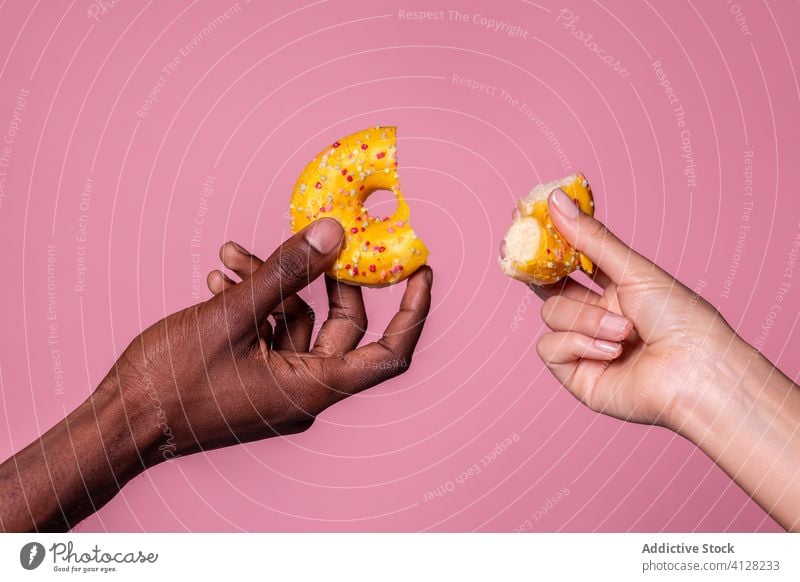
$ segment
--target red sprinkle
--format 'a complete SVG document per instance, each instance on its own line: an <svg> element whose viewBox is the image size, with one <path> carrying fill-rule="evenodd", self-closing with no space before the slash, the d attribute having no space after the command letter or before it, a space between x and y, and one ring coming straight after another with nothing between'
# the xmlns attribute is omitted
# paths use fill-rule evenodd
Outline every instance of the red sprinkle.
<svg viewBox="0 0 800 582"><path fill-rule="evenodd" d="M363 190L364 189L364 185L361 185L359 189L359 190Z"/></svg>
<svg viewBox="0 0 800 582"><path fill-rule="evenodd" d="M377 159L383 159L381 158L385 157L385 152L379 152L376 156Z"/></svg>
<svg viewBox="0 0 800 582"><path fill-rule="evenodd" d="M333 149L334 148L336 148L340 147L341 144L337 141L332 144Z"/></svg>
<svg viewBox="0 0 800 582"><path fill-rule="evenodd" d="M315 188L320 189L322 188L322 186L321 182L316 182L315 187Z"/></svg>
<svg viewBox="0 0 800 582"><path fill-rule="evenodd" d="M347 181L350 182L354 181L353 180L353 177L350 175L347 176Z"/></svg>
<svg viewBox="0 0 800 582"><path fill-rule="evenodd" d="M346 264L348 265L345 265L345 268L346 270L350 270L351 269L351 265L350 264Z"/></svg>
<svg viewBox="0 0 800 582"><path fill-rule="evenodd" d="M376 270L376 266L373 264L369 266L369 270L374 273Z"/></svg>
<svg viewBox="0 0 800 582"><path fill-rule="evenodd" d="M551 254L551 251L548 247L546 250L547 254Z"/></svg>
<svg viewBox="0 0 800 582"><path fill-rule="evenodd" d="M378 249L379 252L383 252L387 249L384 246L380 246Z"/></svg>
<svg viewBox="0 0 800 582"><path fill-rule="evenodd" d="M341 170L341 174L344 175L346 175L348 170L345 168Z"/></svg>
<svg viewBox="0 0 800 582"><path fill-rule="evenodd" d="M365 276L366 274L363 270L361 273L362 276Z"/></svg>
<svg viewBox="0 0 800 582"><path fill-rule="evenodd" d="M365 227L361 227L361 231L364 232L365 231Z"/></svg>
<svg viewBox="0 0 800 582"><path fill-rule="evenodd" d="M366 150L368 147L369 146L365 143L361 145L361 149L364 150Z"/></svg>
<svg viewBox="0 0 800 582"><path fill-rule="evenodd" d="M352 227L350 230L350 232L354 234L358 232L358 228L356 227Z"/></svg>
<svg viewBox="0 0 800 582"><path fill-rule="evenodd" d="M352 272L353 276L358 276L359 272L357 268L354 268Z"/></svg>

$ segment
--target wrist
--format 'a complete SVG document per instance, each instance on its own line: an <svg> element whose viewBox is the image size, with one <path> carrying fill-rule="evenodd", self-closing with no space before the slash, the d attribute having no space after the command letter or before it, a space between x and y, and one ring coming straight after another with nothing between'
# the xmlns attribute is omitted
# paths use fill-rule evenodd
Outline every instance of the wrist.
<svg viewBox="0 0 800 582"><path fill-rule="evenodd" d="M800 527L797 509L800 505L800 491L797 487L797 468L800 464L800 450L795 446L800 407L800 389L757 350L736 336L729 350L717 351L717 362L707 368L708 380L697 385L692 397L683 398L677 406L672 428L696 445L729 475L776 520L789 530Z"/></svg>
<svg viewBox="0 0 800 582"><path fill-rule="evenodd" d="M89 398L37 440L14 456L14 461L5 464L5 477L0 467L0 480L5 482L4 496L12 500L12 511L4 516L4 527L8 530L64 531L69 529L105 504L129 481L147 467L137 452L138 447L123 413L116 394L103 383Z"/></svg>
<svg viewBox="0 0 800 582"><path fill-rule="evenodd" d="M761 353L731 331L731 336L709 343L704 356L698 359L697 371L692 375L692 381L677 391L672 404L666 426L696 444L716 436L723 438L720 433L738 425L745 416L755 409L757 402L765 396L760 389L764 384L766 369L772 366Z"/></svg>
<svg viewBox="0 0 800 582"><path fill-rule="evenodd" d="M169 442L165 433L166 415L157 393L147 375L142 378L144 389L137 387L123 385L124 380L113 370L102 382L90 400L100 402L105 411L107 421L102 429L104 441L115 442L121 456L127 458L130 466L124 470L135 473L140 472L161 462L177 455L173 438ZM130 471L136 467L138 471Z"/></svg>

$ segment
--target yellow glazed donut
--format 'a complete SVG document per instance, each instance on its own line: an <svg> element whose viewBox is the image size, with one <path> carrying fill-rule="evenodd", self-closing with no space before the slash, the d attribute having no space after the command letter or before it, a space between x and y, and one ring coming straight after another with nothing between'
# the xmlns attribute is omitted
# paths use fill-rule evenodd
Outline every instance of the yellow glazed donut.
<svg viewBox="0 0 800 582"><path fill-rule="evenodd" d="M569 245L556 230L551 221L547 206L547 199L552 190L560 187L584 213L594 215L594 203L591 189L584 175L579 172L563 179L536 186L526 197L519 200L514 215L513 221L501 245L500 265L504 273L514 278L538 285L545 285L555 283L575 270L580 269L590 274L595 270L593 264L589 258Z"/></svg>
<svg viewBox="0 0 800 582"><path fill-rule="evenodd" d="M341 253L328 274L342 282L372 287L383 287L402 281L427 262L428 250L422 241L417 238L409 223L410 210L400 191L396 157L396 127L387 126L367 129L343 138L324 149L304 169L294 187L290 208L290 223L294 233L320 218L329 217L337 219L346 231ZM372 217L364 205L365 199L376 190L391 190L397 199L397 209L392 216Z"/></svg>

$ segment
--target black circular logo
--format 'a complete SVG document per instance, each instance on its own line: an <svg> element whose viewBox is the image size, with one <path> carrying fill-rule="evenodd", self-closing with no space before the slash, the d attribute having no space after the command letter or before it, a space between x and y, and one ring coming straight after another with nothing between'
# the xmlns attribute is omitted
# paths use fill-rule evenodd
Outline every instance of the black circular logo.
<svg viewBox="0 0 800 582"><path fill-rule="evenodd" d="M23 568L27 570L32 570L41 565L45 557L45 549L43 545L37 542L30 542L23 546L20 552L20 562Z"/></svg>

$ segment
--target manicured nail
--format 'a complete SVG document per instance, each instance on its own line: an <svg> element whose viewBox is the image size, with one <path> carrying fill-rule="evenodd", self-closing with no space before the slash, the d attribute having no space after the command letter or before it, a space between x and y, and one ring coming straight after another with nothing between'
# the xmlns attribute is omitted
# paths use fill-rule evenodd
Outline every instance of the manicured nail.
<svg viewBox="0 0 800 582"><path fill-rule="evenodd" d="M573 219L578 216L579 210L574 201L561 189L556 189L551 192L550 197L553 204L554 208L566 218Z"/></svg>
<svg viewBox="0 0 800 582"><path fill-rule="evenodd" d="M593 345L599 350L609 354L615 354L621 349L621 345L619 343L598 339L594 339Z"/></svg>
<svg viewBox="0 0 800 582"><path fill-rule="evenodd" d="M335 219L327 218L322 218L311 224L307 229L305 235L305 239L310 246L322 254L327 254L338 248L341 243L343 236L343 230L339 223Z"/></svg>
<svg viewBox="0 0 800 582"><path fill-rule="evenodd" d="M432 269L428 268L427 268L423 270L428 284L429 286L431 285L433 276Z"/></svg>
<svg viewBox="0 0 800 582"><path fill-rule="evenodd" d="M600 322L600 330L606 335L621 339L626 337L632 326L631 322L625 317L612 313L608 313L603 316Z"/></svg>

